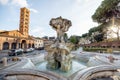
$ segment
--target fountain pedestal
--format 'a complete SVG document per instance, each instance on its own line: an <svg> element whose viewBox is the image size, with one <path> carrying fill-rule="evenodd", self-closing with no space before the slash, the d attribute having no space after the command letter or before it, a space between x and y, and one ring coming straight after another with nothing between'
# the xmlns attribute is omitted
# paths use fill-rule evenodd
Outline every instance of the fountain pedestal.
<svg viewBox="0 0 120 80"><path fill-rule="evenodd" d="M70 65L72 65L72 61L71 58L72 60L72 55L70 54L70 50L67 46L64 39L66 38L64 38L64 34L67 30L68 32L68 29L71 25L71 21L70 21L66 19L62 19L62 17L57 17L59 18L55 18L51 19L50 24L52 27L52 28L56 30L57 34L57 38L54 44L51 45L47 51L48 51L48 53L45 59L47 60L47 68L54 69L60 69L62 71L68 71L70 70L72 66Z"/></svg>

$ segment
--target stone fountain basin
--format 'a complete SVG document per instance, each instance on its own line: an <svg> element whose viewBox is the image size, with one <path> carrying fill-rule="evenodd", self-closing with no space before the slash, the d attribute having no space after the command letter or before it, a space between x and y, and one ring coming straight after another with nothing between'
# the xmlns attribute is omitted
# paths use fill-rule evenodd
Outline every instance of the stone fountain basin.
<svg viewBox="0 0 120 80"><path fill-rule="evenodd" d="M73 78L78 76L75 75L80 75L80 74L82 75L81 71L82 72L84 69L86 72L85 73L89 71L90 70L86 70L89 68L87 67L86 69L86 65L89 58L87 58L92 56L87 56L87 57L86 60L82 60L82 57L86 57L86 55L83 55L82 53L81 57L79 53L79 56L77 55L74 56L78 56L74 59L72 60L75 61L74 66L76 68L73 68L75 72L72 73L72 71L67 72L69 73L61 72L58 70L57 71L51 70L46 70L42 68L46 68L47 67L37 68L40 66L45 66L46 62L44 59L44 54L40 54L38 55L30 56L26 58L22 58L22 59L19 63L12 66L2 71L2 72L0 70L0 74L2 74L3 71L4 76L6 74L9 76L5 76L5 77L10 78L16 78L16 77L18 78L20 76L30 77L31 75L31 77L42 78L40 77L41 75L42 73L44 77L44 75L49 76L51 76L58 79L54 79L55 80L58 80L59 77L59 79L63 80L67 80L69 78L70 80L76 80L76 78L74 79ZM41 73L40 75L35 75L38 74L40 72ZM11 72L11 69L15 71ZM80 63L79 65L81 66L78 66L78 64L79 62ZM47 77L44 78L46 79L49 77L45 78ZM93 68L95 67L94 65ZM14 72L15 74L12 73ZM115 68L114 66L113 68ZM5 70L5 74L4 73ZM31 70L31 74L30 72ZM8 75L9 73L10 75ZM51 79L51 78L48 78L50 79ZM33 66L34 65L36 66ZM21 70L22 69L24 70ZM53 80L53 79L52 77L52 79Z"/></svg>
<svg viewBox="0 0 120 80"><path fill-rule="evenodd" d="M86 64L83 62L78 61L74 59L72 61L72 69L70 71L66 72L62 71L59 69L55 70L51 69L47 69L46 64L47 66L47 61L45 61L38 63L35 65L38 70L46 72L51 72L65 77L69 77L76 73L77 72L86 68L87 68Z"/></svg>

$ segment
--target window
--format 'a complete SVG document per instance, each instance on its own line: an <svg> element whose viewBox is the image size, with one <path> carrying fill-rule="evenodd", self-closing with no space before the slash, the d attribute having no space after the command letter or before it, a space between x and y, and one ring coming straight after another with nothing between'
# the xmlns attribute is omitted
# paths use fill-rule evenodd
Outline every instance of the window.
<svg viewBox="0 0 120 80"><path fill-rule="evenodd" d="M16 41L16 39L13 40Z"/></svg>
<svg viewBox="0 0 120 80"><path fill-rule="evenodd" d="M115 48L115 46L112 47Z"/></svg>
<svg viewBox="0 0 120 80"><path fill-rule="evenodd" d="M9 38L6 38L6 42L8 39Z"/></svg>

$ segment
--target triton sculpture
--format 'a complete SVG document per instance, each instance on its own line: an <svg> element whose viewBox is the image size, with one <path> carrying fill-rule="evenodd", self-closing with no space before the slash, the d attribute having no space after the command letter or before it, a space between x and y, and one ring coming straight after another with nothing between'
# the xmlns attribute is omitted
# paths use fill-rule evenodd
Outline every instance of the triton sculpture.
<svg viewBox="0 0 120 80"><path fill-rule="evenodd" d="M61 17L57 17L59 18L53 18L50 20L50 24L54 30L55 30L57 34L57 38L54 44L51 45L48 51L48 53L46 57L47 63L47 68L54 69L60 69L61 71L65 71L65 72L70 70L72 66L70 65L72 65L72 61L71 58L72 60L72 55L70 54L70 50L67 46L64 38L65 31L66 33L71 25L72 25L70 20L64 19Z"/></svg>

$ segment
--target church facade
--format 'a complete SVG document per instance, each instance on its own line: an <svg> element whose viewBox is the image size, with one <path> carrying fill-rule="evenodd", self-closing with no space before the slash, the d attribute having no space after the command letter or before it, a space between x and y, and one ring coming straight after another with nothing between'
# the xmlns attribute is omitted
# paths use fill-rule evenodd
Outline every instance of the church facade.
<svg viewBox="0 0 120 80"><path fill-rule="evenodd" d="M20 11L20 19L19 30L5 31L0 31L0 50L4 50L15 49L21 48L24 49L34 47L34 38L33 37L29 35L29 27L30 17L30 13L29 9L28 9L24 7L25 8L21 8Z"/></svg>

